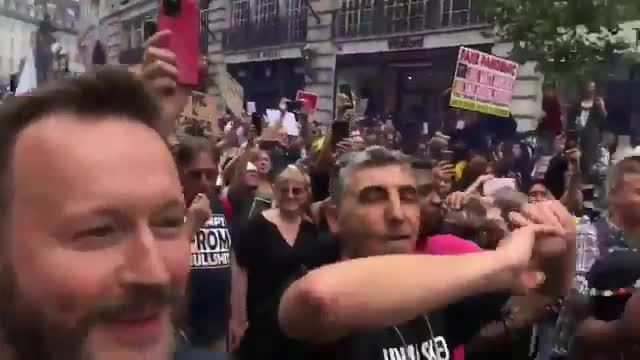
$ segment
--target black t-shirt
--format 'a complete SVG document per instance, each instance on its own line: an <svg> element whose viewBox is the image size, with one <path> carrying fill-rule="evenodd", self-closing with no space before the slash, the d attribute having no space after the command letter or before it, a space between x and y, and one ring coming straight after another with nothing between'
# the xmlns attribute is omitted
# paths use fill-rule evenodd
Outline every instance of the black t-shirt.
<svg viewBox="0 0 640 360"><path fill-rule="evenodd" d="M188 330L190 343L197 346L207 346L213 341L219 340L226 335L230 310L229 302L231 282L230 260L231 238L228 225L224 213L224 207L218 199L212 199L211 204L212 216L194 236L191 243L191 268L188 286L189 305L188 310Z"/></svg>
<svg viewBox="0 0 640 360"><path fill-rule="evenodd" d="M234 243L235 254L239 265L247 271L247 312L249 327L240 346L241 358L250 358L254 356L265 359L279 357L282 351L295 346L293 342L289 341L280 333L277 317L277 301L288 285L307 270L336 260L334 249L318 240L316 226L303 219L294 245L290 246L280 233L276 226L261 214L250 220Z"/></svg>
<svg viewBox="0 0 640 360"><path fill-rule="evenodd" d="M631 296L632 288L636 287L636 283L640 278L640 253L629 249L615 249L610 252L599 257L594 264L587 275L587 279L589 287L590 314L597 319L605 321L611 321L619 318L623 311L627 301Z"/></svg>
<svg viewBox="0 0 640 360"><path fill-rule="evenodd" d="M272 330L280 337L277 343L278 351L276 356L260 357L264 359L317 360L398 360L403 359L452 360L453 349L466 343L490 321L499 318L499 308L495 304L504 304L510 295L504 294L490 294L469 298L432 313L427 316L422 316L398 325L382 329L359 332L339 340L335 343L321 346L302 343L285 337L279 326ZM272 302L271 307L273 321L277 322L278 300ZM260 332L270 342L273 335L267 332ZM240 357L244 360L250 357Z"/></svg>
<svg viewBox="0 0 640 360"><path fill-rule="evenodd" d="M421 316L401 324L383 329L357 333L339 341L333 346L334 355L331 359L342 360L392 360L399 359L450 360L455 348L468 342L472 337L478 333L485 324L499 316L499 310L495 308L496 303L504 304L509 296L505 294L492 294L469 298L432 313L427 316Z"/></svg>

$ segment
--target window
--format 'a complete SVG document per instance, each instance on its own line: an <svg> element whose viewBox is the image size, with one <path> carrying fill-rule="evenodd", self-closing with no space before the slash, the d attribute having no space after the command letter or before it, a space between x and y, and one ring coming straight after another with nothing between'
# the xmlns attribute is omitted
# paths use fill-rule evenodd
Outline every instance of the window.
<svg viewBox="0 0 640 360"><path fill-rule="evenodd" d="M471 4L472 0L444 0L443 4L442 25L445 26L463 26L477 21L472 14L471 8Z"/></svg>
<svg viewBox="0 0 640 360"><path fill-rule="evenodd" d="M232 10L231 24L232 27L242 27L246 26L250 19L250 4L249 0L234 0L231 5Z"/></svg>
<svg viewBox="0 0 640 360"><path fill-rule="evenodd" d="M373 21L374 5L373 0L344 0L341 7L342 11L339 32L348 36L363 35L367 35L373 33Z"/></svg>
<svg viewBox="0 0 640 360"><path fill-rule="evenodd" d="M288 33L290 40L301 41L306 40L307 18L307 9L306 4L304 0L289 0L288 9Z"/></svg>
<svg viewBox="0 0 640 360"><path fill-rule="evenodd" d="M258 24L264 23L268 23L272 22L277 18L278 14L278 0L258 0L258 4L256 18Z"/></svg>
<svg viewBox="0 0 640 360"><path fill-rule="evenodd" d="M125 21L122 26L123 32L122 30L123 43L127 49L136 48L142 47L144 43L144 23L147 19L151 18L152 14L144 14Z"/></svg>
<svg viewBox="0 0 640 360"><path fill-rule="evenodd" d="M386 13L387 17L390 21L388 31L394 33L420 30L425 27L425 19L427 4L427 0L391 0L386 3Z"/></svg>

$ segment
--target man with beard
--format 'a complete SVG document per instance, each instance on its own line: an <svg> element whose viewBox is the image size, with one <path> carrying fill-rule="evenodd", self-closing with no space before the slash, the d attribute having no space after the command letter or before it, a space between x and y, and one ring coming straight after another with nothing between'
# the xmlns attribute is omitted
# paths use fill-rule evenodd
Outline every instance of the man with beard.
<svg viewBox="0 0 640 360"><path fill-rule="evenodd" d="M501 242L497 250L458 256L411 255L419 233L420 213L415 179L410 165L398 155L381 148L370 148L353 156L349 164L341 170L334 192L335 207L329 210L329 223L343 242L343 258L348 260L316 269L294 282L274 304L282 331L289 337L300 341L300 346L292 349L289 359L320 357L324 358L358 360L406 358L450 360L451 349L469 340L484 324L481 313L471 318L466 306L457 303L468 296L501 291L519 292L544 284L538 291L556 295L564 294L570 283L571 275L564 271L572 258L568 255L574 248L575 226L570 215L556 202L530 206L522 214L512 213L511 220L521 227ZM537 265L547 265L542 258L532 260L532 253L552 261L559 268L554 271Z"/></svg>
<svg viewBox="0 0 640 360"><path fill-rule="evenodd" d="M104 70L92 75L65 81L6 103L0 108L0 285L4 292L0 300L0 358L13 360L150 359L194 358L183 352L176 356L177 346L175 325L179 320L189 268L189 239L192 229L196 227L194 217L185 217L185 202L175 165L166 143L154 128L159 112L143 85L127 72Z"/></svg>

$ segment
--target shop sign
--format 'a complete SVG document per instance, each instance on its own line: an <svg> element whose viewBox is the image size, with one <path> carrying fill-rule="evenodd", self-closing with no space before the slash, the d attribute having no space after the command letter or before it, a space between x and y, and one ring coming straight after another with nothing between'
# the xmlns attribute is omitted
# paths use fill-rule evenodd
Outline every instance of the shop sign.
<svg viewBox="0 0 640 360"><path fill-rule="evenodd" d="M423 46L423 36L407 36L403 37L396 37L388 39L388 48L391 50L405 49L409 49L422 48Z"/></svg>
<svg viewBox="0 0 640 360"><path fill-rule="evenodd" d="M252 60L271 59L280 57L280 53L279 49L266 49L268 50L263 50L253 51L248 54L249 59Z"/></svg>

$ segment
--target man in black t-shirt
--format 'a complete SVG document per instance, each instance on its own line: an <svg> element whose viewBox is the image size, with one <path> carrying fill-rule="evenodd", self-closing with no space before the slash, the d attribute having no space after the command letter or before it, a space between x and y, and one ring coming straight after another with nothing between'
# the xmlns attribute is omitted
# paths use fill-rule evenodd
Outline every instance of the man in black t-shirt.
<svg viewBox="0 0 640 360"><path fill-rule="evenodd" d="M462 300L468 297L484 293L517 292L544 284L541 290L561 295L568 285L568 274L547 272L547 276L529 265L533 251L544 256L564 257L573 246L571 239L575 237L575 224L564 208L556 202L529 206L528 217L515 213L512 220L521 227L504 240L496 251L457 256L411 255L419 233L420 221L416 183L411 167L400 155L375 146L354 155L349 164L341 170L333 195L334 207L328 211L329 224L342 240L345 261L314 270L292 284L275 304L281 330L290 338L297 339L301 344L289 358L311 358L315 355L323 358L358 360L416 359L451 360L451 350L469 339L494 315L481 312L483 302L496 304L492 296Z"/></svg>
<svg viewBox="0 0 640 360"><path fill-rule="evenodd" d="M190 259L191 269L187 291L188 295L188 303L186 331L191 344L223 352L226 348L226 337L230 312L231 256L231 238L223 204L214 194L210 202L211 217L207 219L201 227L195 229L190 248ZM175 154L186 203L190 204L197 198L197 194L212 194L218 174L217 160L206 139L188 139L178 146Z"/></svg>

